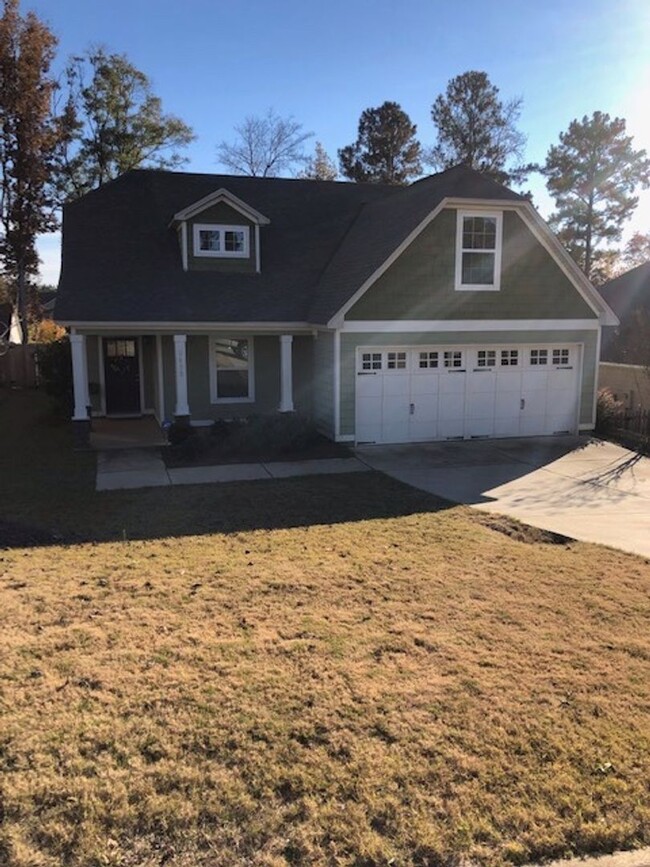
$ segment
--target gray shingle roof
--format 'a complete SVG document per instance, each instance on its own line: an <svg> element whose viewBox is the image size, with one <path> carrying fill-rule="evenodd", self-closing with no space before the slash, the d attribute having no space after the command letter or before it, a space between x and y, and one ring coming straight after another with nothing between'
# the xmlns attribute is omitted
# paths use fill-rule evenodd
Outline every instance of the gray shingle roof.
<svg viewBox="0 0 650 867"><path fill-rule="evenodd" d="M234 322L241 321L326 323L438 203L445 197L521 200L517 194L464 167L457 167L402 188L384 185L175 173L146 170L133 171L65 207L62 269L55 313L58 320L82 322ZM169 221L175 213L222 186L271 219L271 224L261 229L262 274L183 271L177 236Z"/></svg>

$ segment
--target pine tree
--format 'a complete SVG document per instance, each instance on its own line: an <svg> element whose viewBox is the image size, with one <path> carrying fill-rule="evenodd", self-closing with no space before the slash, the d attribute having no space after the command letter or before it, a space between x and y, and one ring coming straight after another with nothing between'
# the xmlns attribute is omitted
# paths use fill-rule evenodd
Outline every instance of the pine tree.
<svg viewBox="0 0 650 867"><path fill-rule="evenodd" d="M517 184L523 182L532 167L520 165L526 141L525 136L515 127L521 113L522 99L517 98L504 103L499 96L499 89L491 83L486 73L478 71L468 71L450 80L444 94L439 95L432 106L431 115L437 131L437 141L428 155L428 160L437 170L444 170L458 164L464 164L491 177L498 182Z"/></svg>
<svg viewBox="0 0 650 867"><path fill-rule="evenodd" d="M326 152L322 144L317 141L315 147L314 155L308 159L304 169L298 175L299 178L315 180L322 180L331 181L335 180L338 176L337 168Z"/></svg>
<svg viewBox="0 0 650 867"><path fill-rule="evenodd" d="M632 146L632 137L627 135L625 120L618 118L611 120L608 114L596 112L592 116L572 121L567 131L560 135L560 144L550 147L543 170L549 192L555 200L556 210L550 221L561 240L589 279L593 276L599 242L620 241L623 225L632 216L639 199L633 194L638 187L647 187L650 183L650 163L644 150L635 151Z"/></svg>
<svg viewBox="0 0 650 867"><path fill-rule="evenodd" d="M351 180L358 182L374 182L390 184L406 184L412 178L422 173L420 143L415 137L417 128L398 103L387 101L378 107L365 109L359 120L357 141L343 148L338 151L341 173Z"/></svg>

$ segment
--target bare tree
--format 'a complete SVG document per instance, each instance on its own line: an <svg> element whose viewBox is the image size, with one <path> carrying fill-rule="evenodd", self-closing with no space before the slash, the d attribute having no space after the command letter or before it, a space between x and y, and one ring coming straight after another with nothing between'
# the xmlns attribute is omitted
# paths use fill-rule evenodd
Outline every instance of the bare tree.
<svg viewBox="0 0 650 867"><path fill-rule="evenodd" d="M304 164L308 161L303 149L304 143L314 135L310 132L303 132L303 125L295 120L292 116L280 117L271 109L263 116L249 116L240 124L235 126L236 140L230 143L223 141L217 147L218 162L236 174L258 177L274 177L295 169L298 164Z"/></svg>

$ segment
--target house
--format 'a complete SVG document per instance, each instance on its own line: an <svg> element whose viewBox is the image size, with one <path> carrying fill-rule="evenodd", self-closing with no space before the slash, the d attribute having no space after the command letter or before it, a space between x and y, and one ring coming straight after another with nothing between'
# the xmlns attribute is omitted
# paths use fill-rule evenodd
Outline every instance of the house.
<svg viewBox="0 0 650 867"><path fill-rule="evenodd" d="M55 311L56 320L70 328L75 398L74 423L83 433L91 415L153 415L199 425L244 414L297 411L311 417L325 434L336 441L378 443L537 435L590 430L594 427L597 370L601 327L618 323L613 313L568 256L528 200L462 165L404 187L304 180L206 175L136 170L66 206L64 214L62 270Z"/></svg>
<svg viewBox="0 0 650 867"><path fill-rule="evenodd" d="M609 391L629 410L650 409L650 261L630 270L600 287L599 291L621 322L617 328L608 327L603 330L599 385Z"/></svg>

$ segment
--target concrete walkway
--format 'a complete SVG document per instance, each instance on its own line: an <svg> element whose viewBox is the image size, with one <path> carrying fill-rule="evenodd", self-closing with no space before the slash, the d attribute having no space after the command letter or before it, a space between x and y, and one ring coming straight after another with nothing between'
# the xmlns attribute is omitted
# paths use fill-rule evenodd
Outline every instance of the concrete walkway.
<svg viewBox="0 0 650 867"><path fill-rule="evenodd" d="M650 847L645 849L625 852L617 852L612 854L598 857L580 858L546 863L543 867L650 867Z"/></svg>
<svg viewBox="0 0 650 867"><path fill-rule="evenodd" d="M157 449L115 449L98 452L97 459L96 491L196 484L216 483L325 474L333 474L368 471L370 467L356 458L336 458L313 460L259 463L246 463L193 467L167 468Z"/></svg>
<svg viewBox="0 0 650 867"><path fill-rule="evenodd" d="M471 505L482 510L511 516L525 523L581 540L605 544L650 558L650 459L613 444L586 437L563 437L536 438L435 443L414 445L365 447L357 452L368 465L408 484L453 501Z"/></svg>

